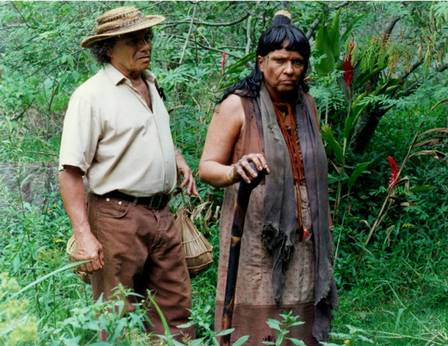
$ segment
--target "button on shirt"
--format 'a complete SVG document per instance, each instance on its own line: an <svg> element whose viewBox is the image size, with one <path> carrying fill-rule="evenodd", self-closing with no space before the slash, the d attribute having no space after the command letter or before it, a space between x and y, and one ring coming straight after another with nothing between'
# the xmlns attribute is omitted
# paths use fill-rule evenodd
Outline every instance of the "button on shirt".
<svg viewBox="0 0 448 346"><path fill-rule="evenodd" d="M150 91L152 111L143 98L124 75L108 63L94 76L81 85L71 97L64 121L59 161L59 168L68 165L79 167L85 173L90 191L100 195L115 190L138 197L171 192L176 184L176 170L175 151L169 125L169 115L156 89L153 76L147 71L144 76Z"/></svg>

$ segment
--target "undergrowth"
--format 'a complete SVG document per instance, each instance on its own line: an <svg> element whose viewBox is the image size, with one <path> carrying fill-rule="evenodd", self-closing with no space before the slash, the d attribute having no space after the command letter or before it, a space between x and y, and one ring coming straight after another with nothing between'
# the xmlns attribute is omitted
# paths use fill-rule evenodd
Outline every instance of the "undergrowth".
<svg viewBox="0 0 448 346"><path fill-rule="evenodd" d="M96 2L73 5L68 2L47 4L43 3L2 3L2 17L8 25L0 34L5 38L1 43L0 126L0 196L0 345L136 345L150 342L142 327L147 322L140 306L131 315L107 314L98 319L99 312L115 311L115 303L91 301L91 289L73 273L65 253L65 244L72 231L56 187L56 167L63 114L70 94L83 81L98 69L87 52L79 50L78 41L87 31L95 14L116 5ZM370 163L349 190L341 190L338 223L333 232L335 244L335 274L340 297L339 305L334 314L331 344L358 345L448 345L448 238L448 189L447 158L435 159L429 156L413 157L404 168L402 184L395 189L389 208L369 243L365 245L369 231L388 192L390 173L386 159L390 154L400 164L415 133L432 128L448 128L446 101L446 71L429 73L429 67L444 66L428 58L435 54L428 47L424 65L412 75L412 94L369 95L367 100L372 102L383 97L385 105L393 106L383 117L367 150L362 154L348 153L339 168L341 175L330 169L333 178L345 179L355 168L344 163ZM167 96L166 105L170 112L174 140L196 172L207 127L216 102L222 94L222 87L245 75L253 56L255 38L280 3L265 3L263 9L252 4L219 2L215 3L200 3L202 19L214 21L212 7L221 21L222 13L235 12L235 18L255 9L260 12L242 26L221 28L217 32L205 26L197 26L183 57L184 63L179 63L189 22L177 27L168 26L157 32L153 59L154 70ZM196 325L197 339L192 345L215 345L217 336L213 327L218 254L218 218L223 192L199 182L200 200L193 201L193 206L202 210L194 221L214 245L214 265L192 278L193 292L192 323ZM353 9L341 12L346 37L353 36L361 54L364 43L370 55L376 48L367 44L372 32L376 34L379 20L385 10L388 15L396 14L397 8L409 14L400 23L403 27L402 42L406 41L414 30L434 38L427 42L441 42L437 28L443 25L447 7L442 3L393 4L375 3L364 9L352 2ZM339 84L340 75L339 56L335 56L334 68L328 75L320 76L311 70L311 84L323 121L332 117L332 112L339 110L345 117L345 100ZM299 3L293 9L309 27L314 21L319 9L326 9L319 16L331 18L326 3ZM149 10L174 12L174 19L184 19L193 4L147 2L138 4ZM289 324L298 323L294 316L279 316L268 323L279 331L277 341L286 337ZM201 49L196 43L211 44L216 43L232 54L226 58L218 51ZM109 329L111 337L108 343L99 343L98 332L102 329ZM330 183L330 196L334 203L337 181ZM40 190L29 191L32 179L40 183ZM155 336L159 343L174 343L173 339ZM425 21L427 14L440 14L432 21ZM250 39L252 43L246 49L240 38ZM32 178L40 166L46 174ZM446 153L446 140L437 147ZM177 197L172 203L174 209L182 202ZM361 89L372 87L360 80ZM406 42L414 50L416 41ZM224 75L220 73L222 65L226 65ZM323 57L312 56L314 63ZM430 23L429 27L424 26L419 20ZM436 109L435 103L445 99Z"/></svg>

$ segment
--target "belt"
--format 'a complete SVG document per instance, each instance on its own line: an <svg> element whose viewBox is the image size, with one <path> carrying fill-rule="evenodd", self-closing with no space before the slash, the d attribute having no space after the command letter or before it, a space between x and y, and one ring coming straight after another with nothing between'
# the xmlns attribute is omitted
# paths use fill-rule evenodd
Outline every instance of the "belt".
<svg viewBox="0 0 448 346"><path fill-rule="evenodd" d="M164 208L168 203L170 199L170 195L161 193L146 197L137 197L126 194L116 190L110 192L103 195L96 195L103 198L110 198L122 200L130 202L136 205L141 205L146 207L149 209L154 209L159 210Z"/></svg>

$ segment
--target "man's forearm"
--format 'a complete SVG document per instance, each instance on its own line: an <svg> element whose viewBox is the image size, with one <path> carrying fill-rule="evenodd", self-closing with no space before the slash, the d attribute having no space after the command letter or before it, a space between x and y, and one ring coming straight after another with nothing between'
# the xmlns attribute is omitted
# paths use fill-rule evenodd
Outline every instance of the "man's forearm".
<svg viewBox="0 0 448 346"><path fill-rule="evenodd" d="M84 187L82 177L82 172L78 167L66 166L64 171L59 174L60 189L65 209L71 221L75 242L75 250L71 257L75 260L83 260L87 259L91 262L83 264L79 267L81 271L90 272L101 269L104 265L104 257L101 245L91 231L88 221L88 216L85 197Z"/></svg>
<svg viewBox="0 0 448 346"><path fill-rule="evenodd" d="M63 200L65 209L70 219L74 233L90 231L88 220L84 188L82 177L82 173L77 167L65 167L67 168L59 173L59 182L61 195Z"/></svg>

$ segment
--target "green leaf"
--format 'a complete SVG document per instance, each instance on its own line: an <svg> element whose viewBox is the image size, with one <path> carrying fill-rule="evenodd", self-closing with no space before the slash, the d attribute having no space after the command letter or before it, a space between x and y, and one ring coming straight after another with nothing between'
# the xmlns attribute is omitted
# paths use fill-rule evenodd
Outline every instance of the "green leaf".
<svg viewBox="0 0 448 346"><path fill-rule="evenodd" d="M224 330L216 334L217 337L227 335L232 333L235 329L236 328L231 328Z"/></svg>
<svg viewBox="0 0 448 346"><path fill-rule="evenodd" d="M336 61L339 59L340 43L340 36L339 29L340 25L339 20L339 11L338 11L330 24L325 24L321 26L317 32L316 37L315 52L316 56L321 57L316 62L314 66L317 73L322 76L330 74L335 68ZM321 21L324 22L325 18Z"/></svg>
<svg viewBox="0 0 448 346"><path fill-rule="evenodd" d="M346 42L349 36L352 32L354 26L365 17L361 15L359 16L353 20L351 20L348 24L346 23L345 22L346 28L343 34L341 34L341 39L340 37L341 42Z"/></svg>
<svg viewBox="0 0 448 346"><path fill-rule="evenodd" d="M81 261L73 262L49 273L37 279L26 286L19 291L12 295L11 298L14 298L36 285L50 277L55 275L66 270L74 268L83 264L89 262L89 260L83 260Z"/></svg>
<svg viewBox="0 0 448 346"><path fill-rule="evenodd" d="M233 346L240 346L244 344L248 341L249 337L250 336L243 336L238 339L238 340L233 343Z"/></svg>
<svg viewBox="0 0 448 346"><path fill-rule="evenodd" d="M120 335L122 335L122 332L125 327L126 327L127 323L128 322L124 319L120 319L116 324L113 334L111 338L112 340L116 340L119 339Z"/></svg>
<svg viewBox="0 0 448 346"><path fill-rule="evenodd" d="M190 342L189 345L190 346L202 346L206 344L205 342L205 338L198 338L200 339L195 339Z"/></svg>
<svg viewBox="0 0 448 346"><path fill-rule="evenodd" d="M178 328L183 329L189 328L193 326L194 326L195 322L194 321L190 321L188 322L183 324L177 325Z"/></svg>
<svg viewBox="0 0 448 346"><path fill-rule="evenodd" d="M339 57L340 51L340 34L339 30L340 26L340 12L339 9L336 13L330 26L328 32L329 45L331 49L333 57L335 58L335 60Z"/></svg>
<svg viewBox="0 0 448 346"><path fill-rule="evenodd" d="M355 168L349 178L348 183L350 187L354 187L353 186L361 174L365 173L365 172L367 168L373 161L373 160L365 162L364 162L357 164Z"/></svg>
<svg viewBox="0 0 448 346"><path fill-rule="evenodd" d="M324 76L330 74L334 69L334 58L331 47L329 45L328 30L326 26L322 26L318 31L316 35L316 55L321 57L314 65L316 71L319 75Z"/></svg>
<svg viewBox="0 0 448 346"><path fill-rule="evenodd" d="M165 336L171 336L170 329L168 325L168 323L162 311L152 295L149 295L149 299L152 305L155 309L162 323L163 328L165 333Z"/></svg>
<svg viewBox="0 0 448 346"><path fill-rule="evenodd" d="M91 330L94 331L98 331L100 329L97 321L88 321L83 325L83 329Z"/></svg>
<svg viewBox="0 0 448 346"><path fill-rule="evenodd" d="M322 136L327 144L329 150L333 153L334 153L337 163L338 164L342 164L343 160L343 151L342 146L336 139L330 126L326 124L324 124L321 128L321 130Z"/></svg>
<svg viewBox="0 0 448 346"><path fill-rule="evenodd" d="M302 341L298 339L294 338L287 338L293 345L302 346L306 346L306 344Z"/></svg>
<svg viewBox="0 0 448 346"><path fill-rule="evenodd" d="M79 346L80 336L79 336L68 339L64 338L62 341L65 346Z"/></svg>
<svg viewBox="0 0 448 346"><path fill-rule="evenodd" d="M205 338L198 338L200 339L195 339L190 342L189 346L203 346L205 343Z"/></svg>
<svg viewBox="0 0 448 346"><path fill-rule="evenodd" d="M355 104L352 103L352 108L350 114L345 118L344 125L344 137L348 140L350 139L352 132L354 129L361 115L368 105L368 103L363 103L363 101L367 98L359 98L361 99L357 99Z"/></svg>
<svg viewBox="0 0 448 346"><path fill-rule="evenodd" d="M298 326L303 324L306 322L300 321L295 321L297 322L293 322L288 325L292 326Z"/></svg>
<svg viewBox="0 0 448 346"><path fill-rule="evenodd" d="M239 73L242 68L246 70L246 64L254 60L255 58L255 52L250 52L234 63L226 68L225 71L226 74Z"/></svg>
<svg viewBox="0 0 448 346"><path fill-rule="evenodd" d="M13 267L13 272L18 272L21 267L21 259L19 255L16 255L14 258L12 265Z"/></svg>
<svg viewBox="0 0 448 346"><path fill-rule="evenodd" d="M281 325L279 321L274 319L268 319L266 322L268 326L272 329L279 331L281 331Z"/></svg>

